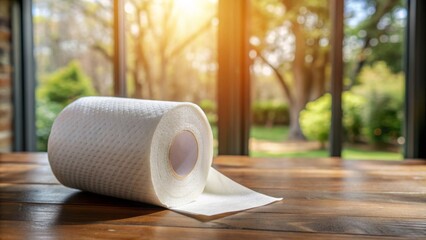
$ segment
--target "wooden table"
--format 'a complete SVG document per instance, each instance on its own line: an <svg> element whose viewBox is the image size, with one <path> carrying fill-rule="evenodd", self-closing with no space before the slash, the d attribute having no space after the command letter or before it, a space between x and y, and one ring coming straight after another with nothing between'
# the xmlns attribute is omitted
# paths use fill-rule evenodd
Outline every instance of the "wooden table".
<svg viewBox="0 0 426 240"><path fill-rule="evenodd" d="M283 201L216 219L202 221L159 207L83 192L65 187L59 184L51 173L46 154L0 154L0 239L197 239L298 239L321 238L325 239L370 238L426 238L426 162L411 160L400 162L370 161L346 161L336 158L306 159L264 159L222 156L215 160L215 167L233 179L253 189L273 196L284 197Z"/></svg>

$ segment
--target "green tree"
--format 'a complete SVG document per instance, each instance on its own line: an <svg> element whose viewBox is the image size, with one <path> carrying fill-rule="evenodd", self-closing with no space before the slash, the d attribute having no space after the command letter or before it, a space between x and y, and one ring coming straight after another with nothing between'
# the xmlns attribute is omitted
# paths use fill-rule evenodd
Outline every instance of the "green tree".
<svg viewBox="0 0 426 240"><path fill-rule="evenodd" d="M40 79L67 65L70 61L75 60L79 62L83 71L89 76L92 81L93 86L100 95L112 95L112 63L93 46L94 42L100 42L104 45L112 46L112 28L103 28L104 24L109 24L112 20L112 10L105 6L112 4L112 1L108 1L66 0L58 1L56 0L33 0L34 44L34 52L37 63L37 78ZM94 10L93 14L100 17L85 17L85 12L80 9L81 5ZM78 25L78 28L70 27L70 24ZM105 23L103 19L109 19Z"/></svg>
<svg viewBox="0 0 426 240"><path fill-rule="evenodd" d="M316 99L324 94L326 90L327 68L329 60L328 56L329 48L329 27L328 2L319 0L315 1L285 0L261 0L253 2L253 33L258 42L253 44L253 48L257 51L257 57L261 59L264 63L272 69L281 87L289 105L290 121L290 126L289 139L302 140L305 138L299 124L299 116L300 112L308 102ZM286 72L291 72L291 78L286 79ZM282 49L285 47L289 49Z"/></svg>
<svg viewBox="0 0 426 240"><path fill-rule="evenodd" d="M93 87L90 80L83 72L77 62L71 62L65 67L60 69L43 79L40 83L40 85L37 91L36 116L37 138L37 149L40 151L46 151L48 138L53 121L63 108L73 101L80 97L85 96L96 95L96 92Z"/></svg>
<svg viewBox="0 0 426 240"><path fill-rule="evenodd" d="M403 47L403 42L405 30L405 17L401 16L405 11L404 0L350 0L346 3L349 7L347 10L347 23L345 29L346 52L349 53L346 57L347 61L346 66L348 78L350 79L347 89L357 84L357 78L364 66L373 64L377 61L384 61L394 73L402 71ZM367 16L359 21L359 10L355 5L365 10ZM353 20L358 23L354 24L348 24Z"/></svg>
<svg viewBox="0 0 426 240"><path fill-rule="evenodd" d="M90 79L85 75L81 69L80 65L76 62L72 61L65 67L58 70L44 79L42 79L41 84L37 91L37 95L38 99L42 99L48 102L58 104L64 107L73 101L80 97L84 96L97 95L93 87Z"/></svg>
<svg viewBox="0 0 426 240"><path fill-rule="evenodd" d="M127 68L129 84L129 95L136 98L144 98L170 100L181 100L190 97L191 102L200 100L198 95L202 94L212 96L211 91L213 84L204 82L202 78L208 78L212 83L215 76L210 73L215 72L216 66L212 66L216 60L215 43L217 24L216 13L217 3L207 1L194 1L192 7L201 11L192 11L196 15L193 19L189 16L191 11L188 6L182 5L184 1L169 0L155 1L144 1L130 0L125 3L126 17L127 57L128 63ZM86 18L92 18L101 23L106 30L113 28L110 16L97 14L97 10L105 8L112 12L112 5L102 4L98 1L93 4L84 3L74 5L82 11ZM112 63L113 58L111 44L106 44L101 38L92 42L92 48L98 52ZM192 81L191 85L195 85L194 90L188 87L188 81ZM189 59L197 57L192 55L202 55L202 59ZM208 91L199 91L204 85Z"/></svg>
<svg viewBox="0 0 426 240"><path fill-rule="evenodd" d="M330 131L331 105L331 95L328 93L317 99L307 104L305 109L300 114L300 122L303 132L308 139L321 142L323 147L328 140ZM343 110L344 114L342 119L344 128L344 136L351 142L357 142L360 138L363 122L362 119L362 110L365 106L366 100L364 97L356 95L348 91L345 91L342 96Z"/></svg>
<svg viewBox="0 0 426 240"><path fill-rule="evenodd" d="M348 142L367 142L381 145L384 144L396 144L398 138L402 133L402 124L403 116L402 111L403 105L404 77L402 73L394 74L385 62L378 62L373 65L364 67L359 76L359 85L355 86L349 91L345 91L342 97L343 117L344 135ZM328 139L330 128L331 104L331 98L330 94L326 94L318 99L307 104L306 108L300 113L300 122L303 131L307 138L311 140L319 141L324 144Z"/></svg>
<svg viewBox="0 0 426 240"><path fill-rule="evenodd" d="M37 143L37 151L47 151L47 146L48 138L50 134L51 128L56 117L63 108L60 104L46 101L45 99L37 99L36 104L36 125L37 131L36 130Z"/></svg>
<svg viewBox="0 0 426 240"><path fill-rule="evenodd" d="M402 135L403 108L404 98L404 77L403 73L393 73L390 67L389 68L385 62L381 61L369 66L365 66L358 77L359 84L351 89L356 94L362 96L367 99L368 103L363 110L364 128L364 134L370 143L386 143L395 144L398 138Z"/></svg>
<svg viewBox="0 0 426 240"><path fill-rule="evenodd" d="M258 0L253 2L253 34L256 40L252 42L253 47L257 52L257 57L272 69L282 89L290 108L290 128L289 139L304 139L299 123L299 114L308 102L316 99L325 93L328 76L327 71L329 64L329 36L330 30L329 5L328 1L298 0ZM363 3L368 10L367 17L353 25L346 24L345 32L348 40L355 38L354 43L358 46L361 42L361 47L348 52L351 60L348 66L351 70L349 76L351 80L348 89L355 84L355 80L365 63L372 63L378 60L386 60L396 72L401 69L400 58L403 27L397 19L398 11L403 10L402 0L348 0L346 4L348 20L355 16L351 11L360 11L354 7L354 3Z"/></svg>

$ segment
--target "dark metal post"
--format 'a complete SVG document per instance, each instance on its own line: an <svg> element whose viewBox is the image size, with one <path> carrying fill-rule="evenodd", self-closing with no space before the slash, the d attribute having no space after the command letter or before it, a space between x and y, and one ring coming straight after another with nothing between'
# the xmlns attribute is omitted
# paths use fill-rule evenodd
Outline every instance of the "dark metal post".
<svg viewBox="0 0 426 240"><path fill-rule="evenodd" d="M13 147L13 151L36 151L35 100L35 68L33 50L33 35L32 12L32 1L28 0L14 1L12 7L12 30L13 52L13 104L14 108L13 113L13 136L14 134Z"/></svg>
<svg viewBox="0 0 426 240"><path fill-rule="evenodd" d="M342 102L343 76L343 59L342 55L343 45L343 34L344 12L344 0L331 0L330 4L331 26L332 30L331 39L331 84L332 104L331 129L329 141L330 143L330 156L337 157L341 156L343 136L342 117Z"/></svg>
<svg viewBox="0 0 426 240"><path fill-rule="evenodd" d="M426 42L426 30L425 26L426 22L426 2L422 0L408 0L408 25L406 47L407 52L406 61L406 79L405 110L405 135L406 139L405 146L405 158L426 158L426 66L426 49L424 45Z"/></svg>
<svg viewBox="0 0 426 240"><path fill-rule="evenodd" d="M126 84L126 65L125 42L125 19L124 4L124 0L114 0L114 60L113 64L114 70L114 95L117 96L124 97L127 95Z"/></svg>
<svg viewBox="0 0 426 240"><path fill-rule="evenodd" d="M248 54L249 48L248 42L249 32L249 26L248 22L249 16L249 0L219 0L219 21L218 44L218 60L219 64L218 77L218 128L219 150L219 155L248 155L248 147L250 120L250 87L249 58Z"/></svg>

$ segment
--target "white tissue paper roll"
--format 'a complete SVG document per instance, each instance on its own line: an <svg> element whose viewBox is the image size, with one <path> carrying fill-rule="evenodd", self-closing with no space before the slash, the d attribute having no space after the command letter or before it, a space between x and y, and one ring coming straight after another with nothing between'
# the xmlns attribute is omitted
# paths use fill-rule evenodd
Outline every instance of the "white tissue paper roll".
<svg viewBox="0 0 426 240"><path fill-rule="evenodd" d="M196 104L188 103L142 100L107 97L85 97L73 102L62 111L54 122L48 142L48 157L53 173L62 184L69 187L106 195L163 206L184 213L209 216L252 208L280 200L253 191L229 179L211 167L213 154L213 139L210 126L204 113Z"/></svg>

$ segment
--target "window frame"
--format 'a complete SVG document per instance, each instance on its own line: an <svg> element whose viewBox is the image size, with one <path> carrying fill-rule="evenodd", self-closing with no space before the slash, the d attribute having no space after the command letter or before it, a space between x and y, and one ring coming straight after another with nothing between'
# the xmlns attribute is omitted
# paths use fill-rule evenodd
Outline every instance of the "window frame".
<svg viewBox="0 0 426 240"><path fill-rule="evenodd" d="M424 13L426 10L426 2L421 0L407 0L407 4L408 14L407 18L406 43L405 48L406 52L405 63L406 81L405 104L405 135L404 158L421 158L426 159L426 93L426 69L424 66L426 62L426 49L422 46L426 40L426 30L424 26L426 23L426 16Z"/></svg>
<svg viewBox="0 0 426 240"><path fill-rule="evenodd" d="M28 0L13 0L11 8L12 47L13 81L12 88L13 116L13 151L36 151L35 100L35 89L36 85L35 76L35 60L33 52L33 33L32 10L32 1Z"/></svg>
<svg viewBox="0 0 426 240"><path fill-rule="evenodd" d="M218 115L219 155L248 155L250 118L250 84L248 51L249 15L249 0L239 0L231 1L219 0L219 43L218 101ZM12 0L12 14L13 50L13 151L36 151L35 100L35 61L33 51L32 0ZM426 158L426 94L426 68L422 67L426 61L426 49L420 46L426 39L426 30L419 27L426 23L426 15L420 13L426 9L426 2L419 0L407 0L408 12L405 67L406 73L405 120L404 127L406 140L404 158ZM330 9L333 27L331 40L332 46L332 83L331 87L332 99L332 112L330 142L330 156L341 157L342 145L342 112L341 101L343 69L342 54L343 30L343 1L337 0L330 0ZM127 97L126 84L124 0L114 0L114 96ZM225 49L233 51L222 51Z"/></svg>

